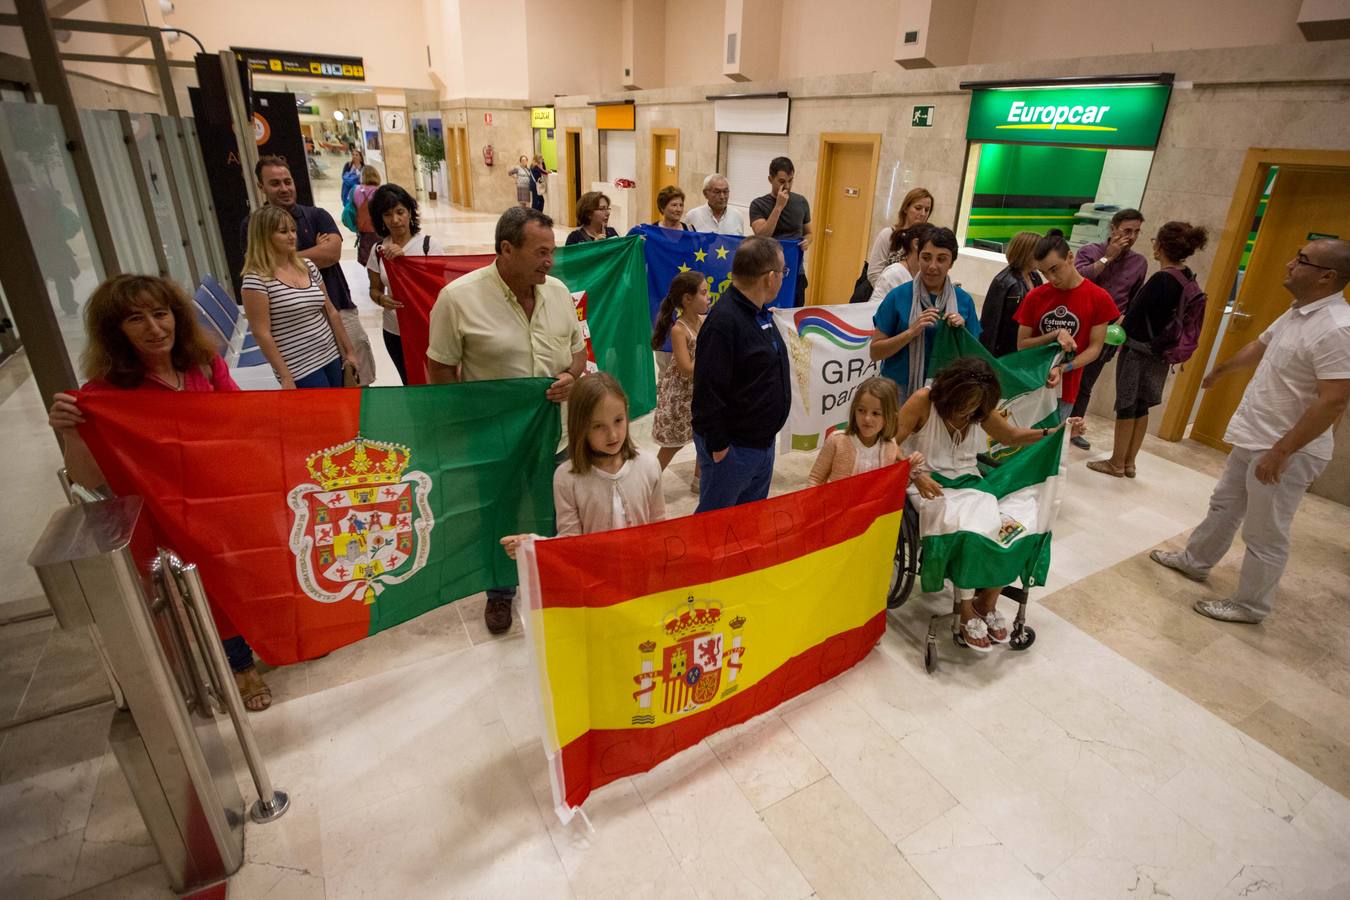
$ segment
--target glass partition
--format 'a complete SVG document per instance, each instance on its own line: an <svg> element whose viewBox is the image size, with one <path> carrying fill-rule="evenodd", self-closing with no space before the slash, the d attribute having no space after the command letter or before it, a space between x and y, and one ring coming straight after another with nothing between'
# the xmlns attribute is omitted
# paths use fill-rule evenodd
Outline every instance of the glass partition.
<svg viewBox="0 0 1350 900"><path fill-rule="evenodd" d="M210 184L207 178L195 121L191 118L183 118L182 123L184 131L186 152L198 198L198 207L202 214L205 230L208 265L204 268L213 275L226 291L232 293L232 278L220 233L216 213L212 199Z"/></svg>
<svg viewBox="0 0 1350 900"><path fill-rule="evenodd" d="M161 121L168 150L169 163L188 236L190 250L194 254L198 274L210 273L219 279L219 274L212 271L208 249L208 240L205 231L205 217L200 207L198 196L194 188L192 174L189 169L184 147L185 137L181 121L165 117Z"/></svg>
<svg viewBox="0 0 1350 900"><path fill-rule="evenodd" d="M159 268L127 147L117 112L80 109L79 114L99 190L114 234L119 266L124 273L158 275Z"/></svg>
<svg viewBox="0 0 1350 900"><path fill-rule="evenodd" d="M153 210L171 277L191 292L195 290L175 207L169 172L165 162L162 144L158 138L154 120L159 117L144 113L132 113L131 117L134 134L145 172Z"/></svg>
<svg viewBox="0 0 1350 900"><path fill-rule="evenodd" d="M65 147L64 132L56 108L44 104L5 102L0 103L0 148L23 215L23 220L54 305L64 343L72 361L78 360L86 342L80 312L91 291L102 281L105 274L97 254L82 195L78 186L71 157Z"/></svg>

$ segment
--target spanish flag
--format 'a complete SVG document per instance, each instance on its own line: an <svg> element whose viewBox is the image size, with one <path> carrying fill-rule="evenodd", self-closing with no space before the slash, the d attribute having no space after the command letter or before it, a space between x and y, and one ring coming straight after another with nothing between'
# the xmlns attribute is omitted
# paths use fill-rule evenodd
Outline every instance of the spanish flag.
<svg viewBox="0 0 1350 900"><path fill-rule="evenodd" d="M617 779L645 771L714 732L749 719L837 675L861 660L881 637L909 468L904 461L877 471L747 505L643 526L575 537L527 541L518 555L526 632L539 683L556 810L565 823L593 790Z"/></svg>

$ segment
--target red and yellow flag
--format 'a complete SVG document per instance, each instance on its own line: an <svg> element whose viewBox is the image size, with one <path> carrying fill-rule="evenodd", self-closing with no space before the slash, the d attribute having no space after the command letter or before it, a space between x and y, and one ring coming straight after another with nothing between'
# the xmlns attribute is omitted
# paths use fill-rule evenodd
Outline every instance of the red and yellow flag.
<svg viewBox="0 0 1350 900"><path fill-rule="evenodd" d="M527 635L538 674L557 812L565 822L593 790L622 777L643 772L714 732L749 719L837 675L861 660L880 638L908 475L907 462L873 472L744 506L605 533L527 542L518 557Z"/></svg>

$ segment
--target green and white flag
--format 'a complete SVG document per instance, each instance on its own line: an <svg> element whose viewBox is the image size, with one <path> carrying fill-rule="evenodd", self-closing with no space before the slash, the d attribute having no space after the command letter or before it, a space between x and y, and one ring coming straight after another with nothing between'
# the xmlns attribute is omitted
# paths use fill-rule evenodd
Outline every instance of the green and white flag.
<svg viewBox="0 0 1350 900"><path fill-rule="evenodd" d="M986 452L999 463L982 476L968 475L957 478L932 475L943 488L943 496L930 501L914 496L920 515L923 555L921 590L936 593L948 579L963 591L1019 583L1026 587L1044 585L1049 570L1051 530L1059 508L1064 477L1062 458L1064 431L1059 431L1029 447L1013 448L990 441ZM1021 427L1051 427L1058 424L1057 389L1045 388L1045 380L1061 352L1056 344L995 358L965 330L940 326L930 361L929 378L959 356L978 356L990 362L999 377L1003 400L1000 405L1014 425Z"/></svg>

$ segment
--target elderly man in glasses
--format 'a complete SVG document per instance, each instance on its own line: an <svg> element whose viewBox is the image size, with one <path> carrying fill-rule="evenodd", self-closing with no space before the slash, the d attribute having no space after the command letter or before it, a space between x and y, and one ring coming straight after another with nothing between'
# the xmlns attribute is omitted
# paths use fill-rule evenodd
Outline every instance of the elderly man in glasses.
<svg viewBox="0 0 1350 900"><path fill-rule="evenodd" d="M1211 498L1209 512L1180 554L1153 550L1151 559L1194 580L1202 582L1228 549L1241 524L1246 551L1236 592L1228 599L1204 599L1194 602L1195 611L1221 621L1258 624L1273 610L1277 587L1287 560L1292 520L1304 493L1333 457L1333 429L1350 402L1350 309L1343 292L1350 280L1350 241L1327 239L1310 241L1288 264L1284 286L1294 298L1291 307L1255 340L1213 369L1201 383L1207 390L1232 371L1256 369L1224 437L1233 446L1225 468Z"/></svg>
<svg viewBox="0 0 1350 900"><path fill-rule="evenodd" d="M729 206L729 182L722 174L714 173L705 178L703 184L703 194L707 202L685 213L684 222L698 232L743 236L749 233L744 215L740 210Z"/></svg>

